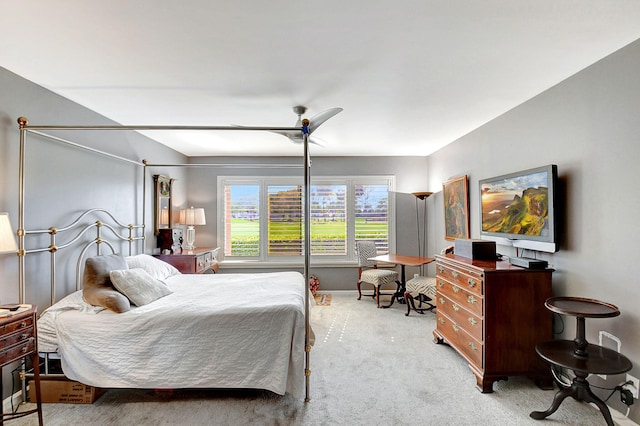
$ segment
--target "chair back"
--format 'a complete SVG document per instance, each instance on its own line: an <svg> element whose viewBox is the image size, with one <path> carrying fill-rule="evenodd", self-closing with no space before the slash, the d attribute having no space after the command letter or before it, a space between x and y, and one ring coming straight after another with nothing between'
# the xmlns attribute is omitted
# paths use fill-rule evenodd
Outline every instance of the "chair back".
<svg viewBox="0 0 640 426"><path fill-rule="evenodd" d="M356 246L358 262L358 267L372 267L376 265L376 262L368 259L377 255L377 249L374 241L356 241Z"/></svg>

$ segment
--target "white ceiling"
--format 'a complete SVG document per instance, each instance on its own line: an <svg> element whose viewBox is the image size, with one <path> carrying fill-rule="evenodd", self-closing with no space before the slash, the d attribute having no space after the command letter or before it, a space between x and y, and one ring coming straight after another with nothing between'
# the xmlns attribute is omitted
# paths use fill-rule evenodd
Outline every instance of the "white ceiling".
<svg viewBox="0 0 640 426"><path fill-rule="evenodd" d="M334 106L345 110L322 125L313 135L325 140L327 147L312 147L312 155L427 155L502 114L640 37L640 0L319 0L224 1L220 0L111 0L107 1L59 0L53 1L0 2L0 66L122 124L293 126L296 120L291 108L300 104L308 107L307 118ZM153 133L153 138L189 156L218 155L300 155L302 149L281 136L260 132L182 132ZM24 111L32 124L81 124L77 123L42 123Z"/></svg>

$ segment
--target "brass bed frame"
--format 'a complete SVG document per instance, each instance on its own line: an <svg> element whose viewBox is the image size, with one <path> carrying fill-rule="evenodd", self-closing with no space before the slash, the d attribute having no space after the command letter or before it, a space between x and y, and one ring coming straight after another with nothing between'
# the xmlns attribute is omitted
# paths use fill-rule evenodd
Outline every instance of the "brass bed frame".
<svg viewBox="0 0 640 426"><path fill-rule="evenodd" d="M103 229L110 229L119 241L128 241L130 255L134 252L136 243L140 244L139 252L144 252L146 211L147 167L189 167L226 166L221 164L150 164L146 160L136 161L99 150L47 133L53 131L166 131L179 130L202 131L269 131L273 132L300 131L302 135L303 154L301 167L304 171L304 246L305 326L305 402L311 401L309 388L311 339L309 318L310 304L309 292L307 288L308 283L310 259L310 200L311 164L309 148L309 119L302 119L302 127L224 126L175 126L151 125L31 125L26 117L19 117L18 121L20 133L18 208L18 258L19 302L24 304L25 294L25 263L27 254L50 251L51 255L51 304L55 303L55 268L56 252L70 246L80 240L83 235L91 229L95 229L96 237L84 245L76 267L76 290L79 285L82 258L91 247L95 246L99 255L104 242L115 252L114 248L102 235ZM125 224L117 220L110 212L100 209L93 209L83 213L69 225L62 228L51 228L43 230L26 230L25 225L25 171L26 165L25 150L28 134L35 134L50 140L137 165L142 167L142 224ZM49 246L26 249L25 240L26 235L43 235L50 234ZM104 214L116 224L106 224L101 219L87 225L80 224L89 214ZM70 231L79 227L78 233L69 240L58 245L56 235L63 231ZM23 395L26 395L25 386L23 378ZM129 230L123 236L121 229Z"/></svg>

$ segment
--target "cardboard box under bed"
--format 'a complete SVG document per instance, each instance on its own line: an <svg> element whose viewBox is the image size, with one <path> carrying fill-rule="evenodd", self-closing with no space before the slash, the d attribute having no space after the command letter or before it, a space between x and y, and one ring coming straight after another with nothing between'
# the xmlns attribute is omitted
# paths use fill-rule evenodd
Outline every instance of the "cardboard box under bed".
<svg viewBox="0 0 640 426"><path fill-rule="evenodd" d="M87 385L62 378L58 379L40 379L42 403L59 403L82 404L92 404L106 391L102 389ZM33 380L29 380L29 402L36 402L35 386L33 386Z"/></svg>

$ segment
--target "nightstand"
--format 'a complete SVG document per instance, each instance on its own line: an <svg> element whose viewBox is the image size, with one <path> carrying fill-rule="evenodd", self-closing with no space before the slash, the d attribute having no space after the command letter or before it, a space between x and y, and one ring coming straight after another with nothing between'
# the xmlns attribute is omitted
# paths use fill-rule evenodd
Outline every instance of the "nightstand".
<svg viewBox="0 0 640 426"><path fill-rule="evenodd" d="M31 356L32 360L34 375L34 379L33 383L36 388L37 408L23 412L13 413L3 413L0 417L0 425L2 425L4 420L8 420L17 418L38 412L38 417L39 425L43 425L42 408L41 403L39 365L39 361L37 349L36 313L37 309L34 305L29 308L24 310L20 310L7 316L0 318L0 385L2 382L2 368L27 356ZM0 401L3 401L2 391L0 388Z"/></svg>
<svg viewBox="0 0 640 426"><path fill-rule="evenodd" d="M197 248L193 250L185 250L171 254L157 254L153 256L174 266L181 272L187 274L218 273L218 263L214 256L217 249L211 248Z"/></svg>

